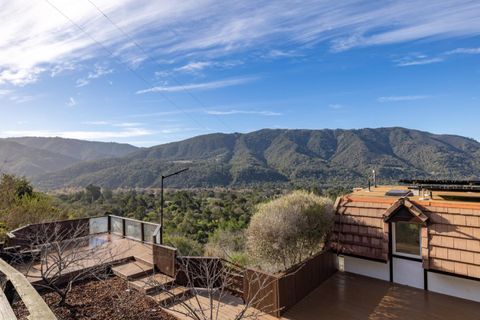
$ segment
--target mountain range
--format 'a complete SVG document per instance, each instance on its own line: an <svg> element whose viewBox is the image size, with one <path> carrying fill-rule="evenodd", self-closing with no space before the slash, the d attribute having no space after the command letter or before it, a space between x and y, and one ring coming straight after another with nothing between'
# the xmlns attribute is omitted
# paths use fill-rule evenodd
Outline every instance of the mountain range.
<svg viewBox="0 0 480 320"><path fill-rule="evenodd" d="M126 144L95 142L71 139L36 137L21 137L19 138L12 138L0 139L0 171L2 171L30 178L38 175L60 170L85 161L90 161L123 156L135 151L139 148Z"/></svg>
<svg viewBox="0 0 480 320"><path fill-rule="evenodd" d="M374 168L381 182L392 182L401 178L427 178L478 179L480 175L480 143L473 139L452 135L440 135L416 130L394 127L385 128L348 130L338 129L309 130L265 129L245 134L237 133L228 134L218 133L194 137L186 140L145 148L138 148L124 144L92 142L55 138L26 138L0 139L0 161L12 159L5 163L6 171L25 175L31 179L37 187L48 189L93 184L111 188L126 187L159 187L161 175L188 167L189 171L168 179L168 187L199 187L273 185L296 185L343 186L365 185L368 177Z"/></svg>

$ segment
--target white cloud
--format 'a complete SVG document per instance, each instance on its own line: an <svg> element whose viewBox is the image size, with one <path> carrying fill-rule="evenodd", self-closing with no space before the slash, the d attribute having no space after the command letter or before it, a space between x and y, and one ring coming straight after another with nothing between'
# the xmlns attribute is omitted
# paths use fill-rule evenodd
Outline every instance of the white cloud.
<svg viewBox="0 0 480 320"><path fill-rule="evenodd" d="M449 55L454 54L480 54L480 48L458 48L447 52L445 53Z"/></svg>
<svg viewBox="0 0 480 320"><path fill-rule="evenodd" d="M143 125L142 123L134 122L120 122L122 123L117 123L113 124L113 126L118 127L138 127Z"/></svg>
<svg viewBox="0 0 480 320"><path fill-rule="evenodd" d="M98 120L100 121L87 121L83 122L83 124L92 125L107 125L111 123L108 121Z"/></svg>
<svg viewBox="0 0 480 320"><path fill-rule="evenodd" d="M105 75L113 73L113 69L109 69L103 66L96 65L93 72L90 72L87 77L78 79L77 82L77 87L82 87L88 84L89 84L92 79L96 79Z"/></svg>
<svg viewBox="0 0 480 320"><path fill-rule="evenodd" d="M4 137L32 136L51 137L57 137L77 139L88 140L103 140L117 138L127 138L151 135L156 132L141 128L126 128L126 129L115 131L64 131L42 130L20 130L4 131L0 134Z"/></svg>
<svg viewBox="0 0 480 320"><path fill-rule="evenodd" d="M210 110L206 110L205 112L206 114L215 115L233 115L240 114L253 115L274 116L279 116L283 115L283 113L271 111L265 111L245 110L230 110L226 111Z"/></svg>
<svg viewBox="0 0 480 320"><path fill-rule="evenodd" d="M431 96L427 95L406 95L404 96L386 96L377 98L377 101L382 102L393 102L408 101L421 100L431 98Z"/></svg>
<svg viewBox="0 0 480 320"><path fill-rule="evenodd" d="M181 67L175 68L175 71L186 72L197 72L213 65L213 62L209 61L198 61L194 62L191 62Z"/></svg>
<svg viewBox="0 0 480 320"><path fill-rule="evenodd" d="M342 51L357 47L390 44L418 40L431 40L477 36L480 32L480 7L476 1L463 0L419 1L396 0L388 1L332 1L322 0L286 1L248 0L236 2L213 0L158 1L140 0L117 0L98 3L102 10L158 61L186 58L197 61L210 60L214 57L237 54L248 49L275 49L276 44L310 45L321 42L330 44L333 51ZM45 1L16 0L1 2L0 7L0 19L2 26L0 37L0 84L11 84L20 86L37 81L43 72L58 73L54 67L72 62L81 63L92 58L109 56L95 41L85 35ZM117 58L134 66L145 60L145 54L138 49L87 1L68 1L50 0L51 3L84 28L89 34L115 54ZM85 81L80 81L79 85L84 85Z"/></svg>
<svg viewBox="0 0 480 320"><path fill-rule="evenodd" d="M433 57L435 58L431 58L411 59L404 59L398 62L397 65L398 66L402 67L418 65L424 65L428 64L437 63L444 61L444 58L438 57Z"/></svg>
<svg viewBox="0 0 480 320"><path fill-rule="evenodd" d="M70 97L67 103L67 106L72 107L77 105L77 104L76 100L72 97Z"/></svg>
<svg viewBox="0 0 480 320"><path fill-rule="evenodd" d="M141 94L155 92L176 92L188 90L208 90L226 87L244 84L258 79L257 77L245 77L243 78L235 78L209 82L190 84L181 85L177 86L158 86L147 89L137 91L136 94Z"/></svg>
<svg viewBox="0 0 480 320"><path fill-rule="evenodd" d="M286 50L272 49L274 50L270 50L267 54L264 55L265 58L270 58L274 59L279 58L285 58L300 57L304 55L298 52L299 51L291 50Z"/></svg>

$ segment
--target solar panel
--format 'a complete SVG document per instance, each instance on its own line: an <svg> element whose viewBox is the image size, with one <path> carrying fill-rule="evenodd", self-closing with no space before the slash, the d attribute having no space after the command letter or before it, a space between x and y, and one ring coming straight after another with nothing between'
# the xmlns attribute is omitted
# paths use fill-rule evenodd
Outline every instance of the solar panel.
<svg viewBox="0 0 480 320"><path fill-rule="evenodd" d="M418 179L403 179L398 182L410 185L411 188L420 189L425 189L433 191L449 191L480 192L480 180L438 180Z"/></svg>

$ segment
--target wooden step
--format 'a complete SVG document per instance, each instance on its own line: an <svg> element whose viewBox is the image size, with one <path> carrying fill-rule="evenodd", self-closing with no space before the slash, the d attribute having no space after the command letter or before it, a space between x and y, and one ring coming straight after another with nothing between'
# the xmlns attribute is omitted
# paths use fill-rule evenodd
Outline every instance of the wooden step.
<svg viewBox="0 0 480 320"><path fill-rule="evenodd" d="M134 289L145 294L151 294L160 291L164 289L168 289L174 286L175 279L164 274L159 273L152 276L145 276L134 280L129 282L129 285Z"/></svg>
<svg viewBox="0 0 480 320"><path fill-rule="evenodd" d="M150 295L151 298L158 303L163 306L167 306L172 304L183 300L191 295L191 289L181 286L176 286L164 291L154 294Z"/></svg>
<svg viewBox="0 0 480 320"><path fill-rule="evenodd" d="M154 270L153 266L148 265L143 262L139 261L134 261L126 263L113 267L112 268L112 272L117 276L123 279L128 280L132 280L136 278L153 274Z"/></svg>

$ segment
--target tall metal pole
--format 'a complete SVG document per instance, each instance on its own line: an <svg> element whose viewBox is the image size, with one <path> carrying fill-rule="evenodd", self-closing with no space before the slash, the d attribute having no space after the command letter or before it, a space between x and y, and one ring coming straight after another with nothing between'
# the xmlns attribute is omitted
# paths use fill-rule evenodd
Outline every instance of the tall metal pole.
<svg viewBox="0 0 480 320"><path fill-rule="evenodd" d="M164 204L164 177L162 174L161 179L161 196L160 200L161 204L160 213L160 225L161 223L160 232L160 244L163 245L163 222Z"/></svg>
<svg viewBox="0 0 480 320"><path fill-rule="evenodd" d="M160 216L160 244L163 244L163 235L164 231L163 229L164 223L163 225L164 218L163 220L164 210L164 179L165 179L174 175L187 171L190 168L186 168L179 171L166 175L167 176L162 175L161 178L161 196L160 203L161 201Z"/></svg>

